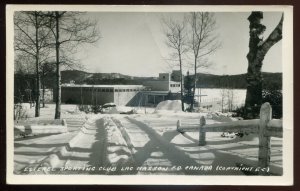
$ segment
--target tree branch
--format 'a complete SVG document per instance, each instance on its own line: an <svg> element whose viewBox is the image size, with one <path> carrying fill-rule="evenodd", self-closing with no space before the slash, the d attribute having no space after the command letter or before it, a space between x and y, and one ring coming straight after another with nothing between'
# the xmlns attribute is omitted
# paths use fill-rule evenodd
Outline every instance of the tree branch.
<svg viewBox="0 0 300 191"><path fill-rule="evenodd" d="M271 47L275 44L282 39L282 29L284 16L283 13L281 19L279 23L269 36L263 43L260 48L261 48L261 54L266 54Z"/></svg>

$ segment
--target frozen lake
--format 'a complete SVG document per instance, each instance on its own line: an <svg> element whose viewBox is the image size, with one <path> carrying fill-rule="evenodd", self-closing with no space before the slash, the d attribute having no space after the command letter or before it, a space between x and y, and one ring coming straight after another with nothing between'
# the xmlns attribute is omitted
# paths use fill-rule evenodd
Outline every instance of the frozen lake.
<svg viewBox="0 0 300 191"><path fill-rule="evenodd" d="M228 109L229 106L233 109L243 106L245 102L246 94L246 89L224 89L216 88L212 89L202 88L197 88L196 91L196 95L203 95L201 96L196 98L197 101L201 102L201 106L209 108L213 110L217 110L221 111L222 109L222 102L223 104L223 109Z"/></svg>

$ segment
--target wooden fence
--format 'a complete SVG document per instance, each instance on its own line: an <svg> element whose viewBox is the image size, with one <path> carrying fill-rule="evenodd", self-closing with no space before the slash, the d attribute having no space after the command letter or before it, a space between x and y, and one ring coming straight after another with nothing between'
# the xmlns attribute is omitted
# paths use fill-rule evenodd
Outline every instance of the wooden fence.
<svg viewBox="0 0 300 191"><path fill-rule="evenodd" d="M263 167L268 167L270 162L271 147L270 142L270 137L277 137L282 138L283 134L282 120L272 119L272 109L270 103L265 103L261 106L260 113L260 119L247 120L243 120L223 123L215 124L206 124L206 121L203 115L200 119L200 124L194 125L182 125L180 120L177 121L177 131L182 133L187 132L192 132L199 131L199 145L202 146L206 145L206 132L233 132L246 133L250 134L251 133L258 134L259 140L258 166Z"/></svg>

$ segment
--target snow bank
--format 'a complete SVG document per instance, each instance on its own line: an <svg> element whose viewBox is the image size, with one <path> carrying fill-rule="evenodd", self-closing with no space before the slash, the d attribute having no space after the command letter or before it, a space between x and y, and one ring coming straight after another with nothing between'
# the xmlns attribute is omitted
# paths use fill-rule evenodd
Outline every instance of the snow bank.
<svg viewBox="0 0 300 191"><path fill-rule="evenodd" d="M167 101L163 101L158 104L155 110L155 114L156 113L163 111L169 111L178 112L182 112L181 104L181 100L165 100Z"/></svg>
<svg viewBox="0 0 300 191"><path fill-rule="evenodd" d="M130 114L136 113L136 110L131 107L123 106L117 106L115 107L105 108L103 112L105 114Z"/></svg>
<svg viewBox="0 0 300 191"><path fill-rule="evenodd" d="M39 126L31 125L33 126L15 126L14 128L15 134L19 134L23 133L26 134L34 134L38 135L39 134L49 134L60 133L64 133L68 132L67 127L68 126L62 126L64 125L58 126Z"/></svg>
<svg viewBox="0 0 300 191"><path fill-rule="evenodd" d="M67 125L65 120L63 120L58 122L56 121L50 121L47 123L43 123L33 124L36 122L30 122L20 123L20 125L15 125L14 128L14 134L15 136L27 134L34 135L47 134L64 133L68 132Z"/></svg>
<svg viewBox="0 0 300 191"><path fill-rule="evenodd" d="M80 131L64 146L60 147L56 147L49 156L45 157L42 161L37 164L31 165L28 166L33 169L37 169L39 167L48 167L56 169L64 166L66 161L61 158L62 156L67 158L71 156L72 155L71 148L76 147L80 140L82 140L85 138L84 136L86 132L88 132L91 127L91 124L95 121L98 116L94 115L89 118L86 118L86 120ZM37 171L29 172L27 173L31 174L47 174L51 173L51 172L44 170L36 172Z"/></svg>

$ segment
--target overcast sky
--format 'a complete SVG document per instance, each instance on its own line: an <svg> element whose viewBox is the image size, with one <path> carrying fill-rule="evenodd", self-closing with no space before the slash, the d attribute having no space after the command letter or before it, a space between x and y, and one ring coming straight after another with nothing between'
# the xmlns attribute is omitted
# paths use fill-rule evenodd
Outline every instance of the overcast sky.
<svg viewBox="0 0 300 191"><path fill-rule="evenodd" d="M168 58L170 49L165 44L165 38L162 27L161 20L162 17L174 17L178 18L182 17L184 13L105 13L88 13L88 17L98 20L102 37L95 45L86 47L80 54L81 60L87 71L92 72L114 72L131 75L140 76L158 76L158 72L170 72L171 70L165 58ZM249 23L246 18L250 15L249 11L244 13L215 13L216 22L218 27L216 31L223 46L213 54L209 56L209 60L213 63L212 67L207 70L198 71L214 74L237 74L246 73L247 69L247 61L246 56L248 52L249 32ZM282 41L273 46L265 57L264 64L262 70L268 72L282 72L281 57L282 59ZM266 38L279 22L282 13L264 12L263 24L267 27L264 37Z"/></svg>

